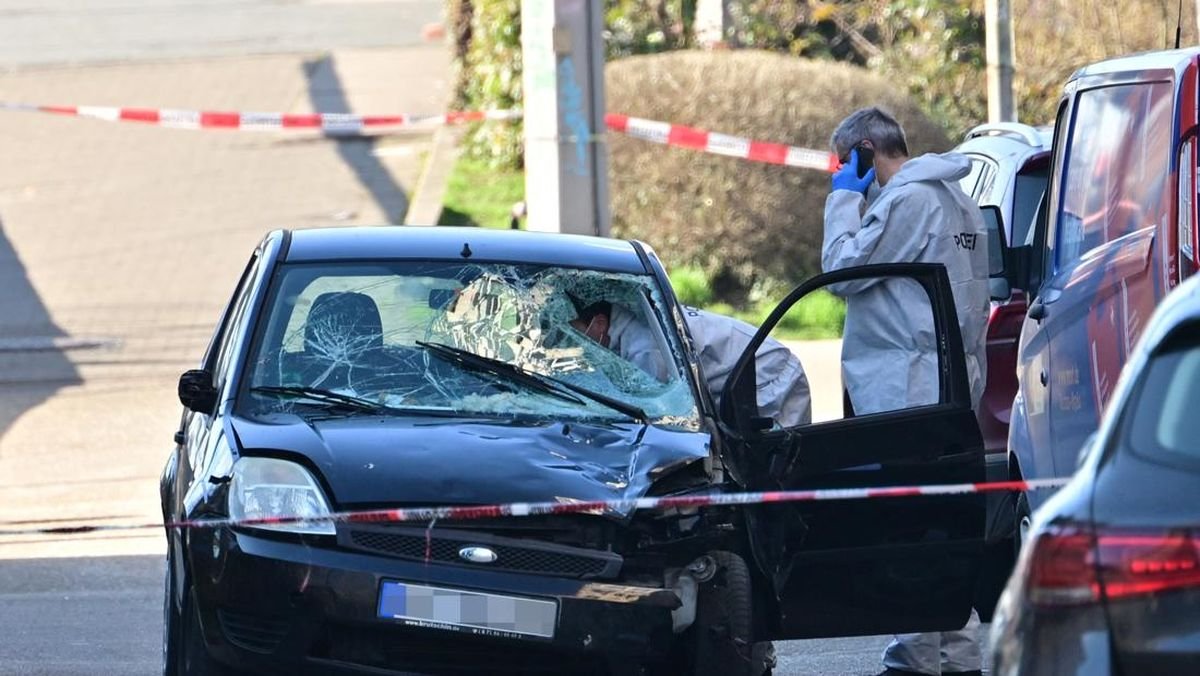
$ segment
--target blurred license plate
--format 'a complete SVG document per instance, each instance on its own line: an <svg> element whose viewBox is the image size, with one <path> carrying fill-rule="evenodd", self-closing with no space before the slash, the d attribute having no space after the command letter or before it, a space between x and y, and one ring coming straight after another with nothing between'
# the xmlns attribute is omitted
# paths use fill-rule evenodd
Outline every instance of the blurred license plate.
<svg viewBox="0 0 1200 676"><path fill-rule="evenodd" d="M382 618L398 620L407 625L458 631L487 636L553 638L557 615L557 601L507 596L417 585L384 580L381 589L378 614Z"/></svg>

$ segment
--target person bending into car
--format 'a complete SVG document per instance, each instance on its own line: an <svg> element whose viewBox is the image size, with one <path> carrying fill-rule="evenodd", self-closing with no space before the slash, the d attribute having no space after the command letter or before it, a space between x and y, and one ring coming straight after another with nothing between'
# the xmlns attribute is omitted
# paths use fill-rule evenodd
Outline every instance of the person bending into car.
<svg viewBox="0 0 1200 676"><path fill-rule="evenodd" d="M844 118L831 136L831 147L844 165L834 174L825 209L822 266L825 272L868 264L891 263L942 263L949 275L964 346L973 408L978 406L985 384L985 336L989 305L987 236L979 209L961 189L957 181L969 173L969 160L959 153L929 154L910 159L903 127L889 114L878 108L864 108ZM920 286L906 279L871 279L830 286L830 290L848 301L841 357L848 415L861 415L937 403L939 390L938 360L931 316L919 310L930 306L928 296ZM896 636L883 655L884 674L980 674L979 619L974 610L964 630Z"/></svg>
<svg viewBox="0 0 1200 676"><path fill-rule="evenodd" d="M762 415L770 417L784 428L810 423L811 419L811 397L806 375L798 358L781 342L768 337L756 353L757 398ZM721 392L738 359L757 331L754 326L731 317L686 306L684 316L698 356L705 386L718 406ZM574 328L661 380L665 377L666 368L656 342L648 327L617 303L599 302L582 309L571 323Z"/></svg>

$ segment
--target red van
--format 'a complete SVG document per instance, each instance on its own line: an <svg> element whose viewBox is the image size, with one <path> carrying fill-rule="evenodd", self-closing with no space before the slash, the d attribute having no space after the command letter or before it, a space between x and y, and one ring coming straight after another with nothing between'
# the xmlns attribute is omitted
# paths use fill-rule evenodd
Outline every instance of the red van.
<svg viewBox="0 0 1200 676"><path fill-rule="evenodd" d="M1013 407L1009 443L1013 472L1028 479L1072 475L1080 448L1095 430L1121 369L1156 305L1169 291L1198 269L1197 200L1197 106L1200 48L1140 54L1106 61L1078 70L1066 84L1057 113L1051 158L1049 191L1042 215L1021 247L1028 247L1030 264L1021 283L1029 290L1030 306L1022 328L1017 367L1019 386ZM1049 496L1042 490L1026 496L1034 508Z"/></svg>

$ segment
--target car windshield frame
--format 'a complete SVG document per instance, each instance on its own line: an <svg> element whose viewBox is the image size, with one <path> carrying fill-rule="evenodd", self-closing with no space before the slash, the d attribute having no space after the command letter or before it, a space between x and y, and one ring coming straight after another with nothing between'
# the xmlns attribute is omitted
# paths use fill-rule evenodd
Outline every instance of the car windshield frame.
<svg viewBox="0 0 1200 676"><path fill-rule="evenodd" d="M528 281L531 288L549 283L551 296L558 290L552 284L557 279L579 282L585 297L593 289L617 289L642 301L639 310L627 314L654 325L647 330L658 347L659 377L590 339L575 327L555 325L562 335L575 342L566 345L579 361L581 374L605 374L604 383L635 383L630 392L611 388L604 391L646 411L647 424L695 431L701 427L701 399L689 365L685 345L673 320L668 297L653 273L634 273L576 265L435 258L382 258L370 259L282 262L275 267L245 350L233 410L244 417L261 420L282 413L300 413L290 407L303 401L284 402L252 393L255 387L297 384L284 382L282 365L278 382L265 381L260 370L273 349L278 351L278 362L286 360L288 343L297 340L291 333L301 296L317 281L394 277L396 285L417 284L438 280L463 286L446 297L457 303L468 285L491 275L509 281ZM576 403L509 382L510 396L522 399L520 405L508 410L498 404L474 408L457 399L457 405L416 406L381 395L377 400L382 407L376 416L418 416L427 410L431 416L469 419L494 418L510 420L617 423L629 423L631 417L592 399ZM427 356L449 369L459 369L463 378L482 391L486 385L498 391L507 387L497 379ZM558 298L553 318L580 311L580 299L571 293L565 295L573 303L569 310ZM391 344L392 348L426 352L416 341L431 339L427 332L406 344ZM524 295L531 289L512 286L513 298L520 309L526 309ZM621 374L636 374L629 381L610 378L617 361ZM334 387L335 391L353 396L363 396L354 390ZM517 365L536 374L543 370L522 362ZM593 380L575 383L581 387L599 389ZM429 309L437 313L434 296L429 288ZM545 371L540 374L562 379L562 372ZM529 403L536 399L548 405L543 409ZM414 295L407 306L417 307L419 302ZM646 400L634 394L652 392ZM298 281L289 282L289 275L298 275Z"/></svg>

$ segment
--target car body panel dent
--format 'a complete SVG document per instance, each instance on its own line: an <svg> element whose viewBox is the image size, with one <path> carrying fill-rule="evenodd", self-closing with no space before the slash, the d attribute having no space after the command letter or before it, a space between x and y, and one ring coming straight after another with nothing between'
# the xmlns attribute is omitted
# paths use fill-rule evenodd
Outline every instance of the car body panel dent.
<svg viewBox="0 0 1200 676"><path fill-rule="evenodd" d="M692 431L678 432L654 426L642 430L638 424L534 423L453 419L427 419L356 417L342 419L301 421L288 413L279 415L293 422L260 423L237 417L234 424L248 454L285 450L303 455L329 484L332 501L343 507L405 503L425 505L490 504L513 502L621 500L645 496L666 470L708 459L709 434ZM471 471L448 472L446 467L460 467Z"/></svg>

